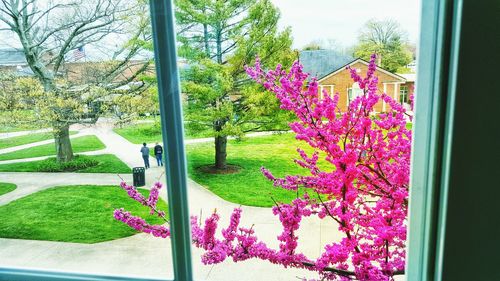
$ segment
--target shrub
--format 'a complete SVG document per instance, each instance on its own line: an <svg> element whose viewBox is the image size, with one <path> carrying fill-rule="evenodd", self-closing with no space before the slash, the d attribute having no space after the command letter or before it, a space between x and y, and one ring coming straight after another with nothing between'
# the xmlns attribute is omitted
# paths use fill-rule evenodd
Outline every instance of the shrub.
<svg viewBox="0 0 500 281"><path fill-rule="evenodd" d="M152 137L150 136L155 136L161 134L161 126L160 122L155 121L151 126L144 126L139 128L138 130L140 133L142 135Z"/></svg>
<svg viewBox="0 0 500 281"><path fill-rule="evenodd" d="M88 157L84 155L76 155L73 160L68 162L62 163L58 163L55 158L49 158L40 162L38 170L42 172L68 172L75 171L95 166L96 166L100 163L96 160Z"/></svg>

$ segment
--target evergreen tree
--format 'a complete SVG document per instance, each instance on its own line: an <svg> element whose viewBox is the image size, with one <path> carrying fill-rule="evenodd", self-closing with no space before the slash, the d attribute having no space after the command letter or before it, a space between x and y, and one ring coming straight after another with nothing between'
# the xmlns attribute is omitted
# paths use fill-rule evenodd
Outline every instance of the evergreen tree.
<svg viewBox="0 0 500 281"><path fill-rule="evenodd" d="M188 60L189 66L181 72L183 91L187 96L185 111L186 115L186 125L192 128L211 128L215 141L215 169L226 169L226 145L228 136L240 136L248 131L278 129L282 128L289 115L280 112L278 101L264 94L265 90L248 79L245 73L245 66L254 62L256 56L260 57L262 63L266 66L281 64L286 67L290 65L294 57L291 47L292 41L289 28L278 32L279 10L268 0L233 0L229 1L211 0L176 0L176 15L178 27L179 56Z"/></svg>

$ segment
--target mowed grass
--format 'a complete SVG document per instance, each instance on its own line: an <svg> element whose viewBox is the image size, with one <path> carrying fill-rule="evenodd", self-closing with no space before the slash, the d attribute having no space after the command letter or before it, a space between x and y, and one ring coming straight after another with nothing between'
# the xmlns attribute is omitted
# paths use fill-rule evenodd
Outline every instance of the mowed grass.
<svg viewBox="0 0 500 281"><path fill-rule="evenodd" d="M10 192L16 189L18 187L15 184L9 183L0 182L0 196Z"/></svg>
<svg viewBox="0 0 500 281"><path fill-rule="evenodd" d="M19 126L15 125L9 126L11 125L5 126L7 125L2 125L0 128L0 133L6 133L23 131L30 130L37 130L41 128L26 126Z"/></svg>
<svg viewBox="0 0 500 281"><path fill-rule="evenodd" d="M0 149L3 149L22 145L32 143L46 140L53 139L53 134L49 132L44 132L46 133L37 133L20 136L7 138L3 139L0 139ZM78 132L75 131L71 131L70 134L72 135Z"/></svg>
<svg viewBox="0 0 500 281"><path fill-rule="evenodd" d="M134 144L151 143L157 142L162 143L162 138L161 127L156 123L140 123L138 124L134 124L121 128L115 128L114 131L115 132ZM190 130L187 126L185 128L186 139L203 138L212 136L210 129L198 130Z"/></svg>
<svg viewBox="0 0 500 281"><path fill-rule="evenodd" d="M112 240L133 235L137 232L121 222L117 221L113 218L113 209L123 208L135 215L143 216L150 224L164 224L163 220L155 216L149 215L149 209L128 197L125 191L116 186L74 185L76 186L60 186L41 191L19 199L0 207L0 237L7 238L56 241L84 243L94 243ZM161 198L158 203L158 208L167 212L167 205ZM139 189L143 195L148 196L149 190Z"/></svg>
<svg viewBox="0 0 500 281"><path fill-rule="evenodd" d="M199 171L197 167L214 163L214 149L212 143L187 145L188 170L190 178L202 185L225 200L242 205L269 207L274 205L272 198L279 202L290 202L297 197L297 192L274 187L272 183L263 176L259 168L263 166L270 170L276 177L282 177L286 175L308 174L308 171L295 164L292 160L300 157L296 151L297 146L309 152L312 150L305 143L297 141L292 134L284 134L253 138L249 138L242 142L234 141L228 141L227 154L228 164L239 165L242 169L238 174L209 174ZM324 167L328 169L328 164L324 163ZM302 189L299 194L303 193Z"/></svg>
<svg viewBox="0 0 500 281"><path fill-rule="evenodd" d="M67 172L86 173L131 173L131 168L114 155L110 154L104 154L100 155L81 155L78 157L84 157L88 159L95 160L99 163L97 165L76 170L69 171ZM49 158L47 159L38 161L22 162L7 164L0 165L0 172L47 172L46 167L47 165L53 166L57 160L54 158Z"/></svg>
<svg viewBox="0 0 500 281"><path fill-rule="evenodd" d="M112 130L134 144L141 144L145 142L148 143L161 142L162 140L161 128L153 123L142 123L136 124L131 125L121 128L116 128Z"/></svg>
<svg viewBox="0 0 500 281"><path fill-rule="evenodd" d="M56 154L55 145L52 143L48 144L28 148L8 153L0 154L0 161L7 160L18 159L22 159L36 157L55 155ZM92 151L104 149L105 145L94 135L88 135L71 139L72 148L74 153Z"/></svg>

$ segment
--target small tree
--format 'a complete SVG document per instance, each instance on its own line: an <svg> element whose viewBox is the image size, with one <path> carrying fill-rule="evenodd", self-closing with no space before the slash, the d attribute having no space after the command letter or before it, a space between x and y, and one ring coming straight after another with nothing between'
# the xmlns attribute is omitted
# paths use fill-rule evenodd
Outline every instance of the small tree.
<svg viewBox="0 0 500 281"><path fill-rule="evenodd" d="M222 229L220 238L215 236L219 215L214 213L206 219L203 228L196 217L192 217L192 238L195 245L206 250L201 261L206 264L220 263L229 257L236 261L257 258L288 267L302 268L318 272L323 280L392 280L394 275L404 274L405 260L405 249L409 186L411 133L406 127L405 109L389 96L377 93L377 79L374 75L376 57L372 55L366 77L360 77L355 70L351 70L351 77L359 84L364 93L351 102L346 112L341 112L337 106L339 98L338 94L331 98L326 92L318 94L318 84L314 78L307 83L308 74L302 72L302 66L296 62L288 73L279 65L275 70L264 72L258 61L255 67L247 69L248 74L256 81L275 94L280 101L282 109L295 113L299 121L289 124L297 139L307 142L315 151L308 155L305 151L298 149L299 158L294 161L308 171L308 175L290 175L278 179L269 171L262 167L262 173L278 187L296 191L300 186L307 190L303 197L298 197L290 203L277 203L272 212L279 218L283 231L277 238L280 242L279 250L270 248L256 237L253 228L239 227L242 209L234 209L228 228ZM344 234L344 239L327 244L319 257L311 258L297 251L300 239L297 234L302 219L308 217L333 220L338 226L338 230ZM168 226L150 226L142 219L120 209L115 211L115 218L124 222L138 230L162 237L169 236ZM157 193L162 184L155 185L149 199L144 198L133 187L122 184L130 196L150 208L160 216L164 216L163 212L156 210ZM374 106L381 98L392 108L386 114L374 115Z"/></svg>
<svg viewBox="0 0 500 281"><path fill-rule="evenodd" d="M14 81L17 77L11 72L5 71L0 71L0 111L13 110L17 109L22 106L18 95L14 94L19 91L19 90L15 83L11 83L13 79Z"/></svg>
<svg viewBox="0 0 500 281"><path fill-rule="evenodd" d="M218 1L211 0L205 1L176 0L176 16L179 27L178 38L180 42L179 55L189 60L189 67L181 73L183 91L187 96L185 116L187 126L202 126L211 130L214 137L215 155L215 169L226 170L227 158L226 146L228 136L239 136L248 131L272 129L277 129L285 117L278 114L278 101L262 94L262 89L251 83L245 73L244 66L251 63L257 54L265 65L291 64L292 60L290 28L278 32L278 22L280 15L278 9L268 0Z"/></svg>

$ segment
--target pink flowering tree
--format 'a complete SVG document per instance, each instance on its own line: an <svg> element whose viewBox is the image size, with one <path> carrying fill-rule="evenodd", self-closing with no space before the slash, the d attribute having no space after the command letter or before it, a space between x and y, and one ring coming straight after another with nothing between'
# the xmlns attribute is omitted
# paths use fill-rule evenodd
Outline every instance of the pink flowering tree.
<svg viewBox="0 0 500 281"><path fill-rule="evenodd" d="M313 148L312 154L297 148L299 158L294 161L308 171L307 175L288 175L280 179L263 167L262 172L276 187L290 190L305 189L305 193L288 204L279 202L271 210L281 221L282 231L278 238L280 244L278 249L270 248L255 235L253 228L240 226L241 208L235 209L231 216L230 224L217 235L219 215L213 212L201 225L196 217L192 217L192 240L195 245L206 250L201 259L204 264L216 264L230 257L234 262L256 258L289 267L301 268L319 272L321 280L392 280L395 275L404 274L410 166L411 131L405 127L408 114L400 104L384 93L378 93L375 56L372 56L366 76L361 78L354 69L349 70L352 78L364 92L352 101L344 113L338 108L339 94L330 97L326 92L319 92L316 79L303 72L301 64L297 61L288 72L278 65L273 71L263 71L258 60L254 66L246 69L249 76L275 95L281 103L281 108L295 113L299 121L289 124L297 139L303 141ZM344 236L340 241L333 241L325 246L319 257L309 257L298 251L299 238L297 233L303 219L308 217L333 221ZM169 235L167 226L153 226L123 210L115 210L115 217L139 231L150 233L156 236L165 237ZM157 194L162 185L156 183L149 198L144 198L136 192L135 188L122 183L130 196L144 205L150 207L153 213L164 217L164 213L156 209ZM390 106L388 112L375 115L374 106L382 100Z"/></svg>

